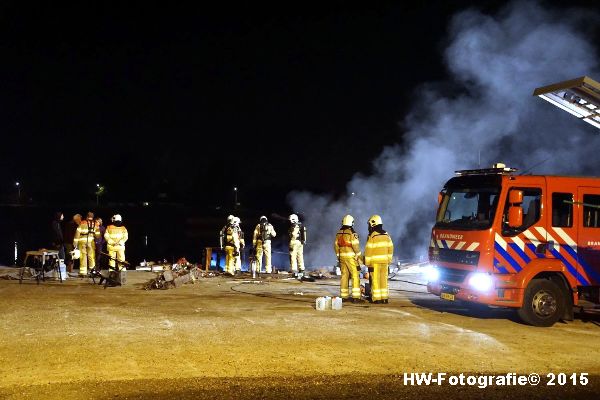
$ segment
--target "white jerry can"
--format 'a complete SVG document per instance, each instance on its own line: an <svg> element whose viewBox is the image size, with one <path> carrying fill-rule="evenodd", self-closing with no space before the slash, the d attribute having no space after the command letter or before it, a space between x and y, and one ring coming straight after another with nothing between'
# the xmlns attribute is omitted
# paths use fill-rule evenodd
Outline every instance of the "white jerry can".
<svg viewBox="0 0 600 400"><path fill-rule="evenodd" d="M341 310L342 308L342 298L340 297L333 297L332 300L332 310Z"/></svg>
<svg viewBox="0 0 600 400"><path fill-rule="evenodd" d="M327 301L325 297L318 297L316 300L316 310L317 310L321 311L329 309L327 307Z"/></svg>
<svg viewBox="0 0 600 400"><path fill-rule="evenodd" d="M59 279L63 280L63 281L67 279L68 277L67 270L66 272L66 267L65 263L61 260L59 263L59 266L57 271L56 268L53 272L54 277L57 281ZM60 272L60 279L59 277L59 270Z"/></svg>

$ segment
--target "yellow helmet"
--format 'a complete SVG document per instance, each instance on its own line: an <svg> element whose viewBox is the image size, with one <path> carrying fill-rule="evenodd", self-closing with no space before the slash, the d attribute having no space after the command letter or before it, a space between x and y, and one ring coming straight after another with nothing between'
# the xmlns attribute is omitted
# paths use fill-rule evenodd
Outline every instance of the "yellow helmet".
<svg viewBox="0 0 600 400"><path fill-rule="evenodd" d="M380 216L378 215L372 215L369 219L368 223L370 227L373 227L377 225L381 225L382 224L382 220Z"/></svg>
<svg viewBox="0 0 600 400"><path fill-rule="evenodd" d="M345 215L342 220L342 225L345 226L353 226L354 220L354 218L350 215Z"/></svg>

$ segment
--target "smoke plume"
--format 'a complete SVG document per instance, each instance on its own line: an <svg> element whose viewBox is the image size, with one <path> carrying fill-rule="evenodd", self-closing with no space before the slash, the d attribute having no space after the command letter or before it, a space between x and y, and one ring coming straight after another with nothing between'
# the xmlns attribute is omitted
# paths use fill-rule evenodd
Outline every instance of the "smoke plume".
<svg viewBox="0 0 600 400"><path fill-rule="evenodd" d="M391 234L396 246L395 255L403 260L426 256L431 226L434 222L438 191L455 170L490 166L497 161L524 170L534 166L532 173L571 174L597 174L600 166L597 150L600 146L600 131L532 95L534 88L585 75L600 80L596 50L581 28L597 22L597 16L579 10L551 9L536 2L518 2L510 3L496 15L486 15L475 9L463 11L454 17L449 29L449 44L445 51L445 60L450 77L448 82L424 84L415 91L413 108L402 123L402 143L385 148L374 162L372 175L356 174L347 185L346 195L337 199L306 192L293 192L287 198L294 210L304 216L309 235L305 251L307 266L331 266L337 262L332 248L335 234L344 214L353 214L363 247L366 236L368 217L373 214L382 215L385 229Z"/></svg>

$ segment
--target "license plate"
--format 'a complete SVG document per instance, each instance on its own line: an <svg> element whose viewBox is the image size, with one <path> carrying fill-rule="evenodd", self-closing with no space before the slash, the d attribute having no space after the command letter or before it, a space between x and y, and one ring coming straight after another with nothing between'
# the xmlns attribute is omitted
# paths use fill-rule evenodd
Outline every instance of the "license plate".
<svg viewBox="0 0 600 400"><path fill-rule="evenodd" d="M446 293L441 293L440 298L441 296L441 299L452 301L455 301L455 296L454 294Z"/></svg>

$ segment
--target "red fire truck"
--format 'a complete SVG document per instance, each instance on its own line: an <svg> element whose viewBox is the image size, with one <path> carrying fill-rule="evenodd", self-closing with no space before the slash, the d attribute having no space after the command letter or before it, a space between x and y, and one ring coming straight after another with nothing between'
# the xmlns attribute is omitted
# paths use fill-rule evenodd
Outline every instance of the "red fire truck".
<svg viewBox="0 0 600 400"><path fill-rule="evenodd" d="M432 268L429 272L428 291L446 300L493 306L515 308L523 321L536 326L551 326L560 319L572 321L575 307L600 303L600 178L540 175L518 175L514 169L496 163L493 168L457 171L456 176L447 181L439 195L439 206L435 225L432 230L429 255Z"/></svg>

